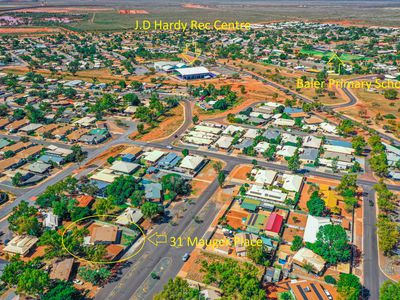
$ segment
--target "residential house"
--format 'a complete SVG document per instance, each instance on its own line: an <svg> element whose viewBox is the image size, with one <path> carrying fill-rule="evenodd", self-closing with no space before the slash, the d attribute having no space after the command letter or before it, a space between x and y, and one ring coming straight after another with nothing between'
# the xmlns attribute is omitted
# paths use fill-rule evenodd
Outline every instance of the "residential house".
<svg viewBox="0 0 400 300"><path fill-rule="evenodd" d="M49 275L50 279L54 280L58 280L69 281L73 267L74 263L74 258L67 258L60 261L55 262L52 266L51 271Z"/></svg>
<svg viewBox="0 0 400 300"><path fill-rule="evenodd" d="M39 239L37 237L28 235L25 235L21 236L16 236L11 240L9 241L7 245L3 250L3 251L12 255L18 254L22 256L26 256L34 246L35 246Z"/></svg>
<svg viewBox="0 0 400 300"><path fill-rule="evenodd" d="M126 162L121 160L122 161L114 161L111 167L109 168L112 170L117 174L131 174L133 173L140 168L140 165L135 163Z"/></svg>
<svg viewBox="0 0 400 300"><path fill-rule="evenodd" d="M321 274L323 271L325 267L326 261L320 256L316 254L311 250L307 248L304 247L297 251L297 252L293 257L293 267L297 267L304 270L304 266L307 264L312 266L312 272L316 274Z"/></svg>
<svg viewBox="0 0 400 300"><path fill-rule="evenodd" d="M145 183L143 184L145 191L145 198L148 200L157 201L161 201L162 191L162 185L159 183L155 183L151 182L149 183Z"/></svg>
<svg viewBox="0 0 400 300"><path fill-rule="evenodd" d="M111 244L118 243L120 233L117 227L118 226L106 225L97 225L96 223L96 225L93 229L92 233L90 237L90 243L93 244L101 244L106 245Z"/></svg>
<svg viewBox="0 0 400 300"><path fill-rule="evenodd" d="M184 169L188 170L191 172L198 172L204 165L204 161L205 161L203 157L195 155L187 155L187 156L183 158L180 164L180 167Z"/></svg>
<svg viewBox="0 0 400 300"><path fill-rule="evenodd" d="M58 227L59 225L59 216L55 215L52 211L49 211L44 214L45 217L43 223L44 227L51 228L49 229L54 229Z"/></svg>
<svg viewBox="0 0 400 300"><path fill-rule="evenodd" d="M118 216L116 220L116 224L120 225L124 225L124 226L133 224L137 224L142 220L143 216L142 212L138 209L127 207L124 212Z"/></svg>
<svg viewBox="0 0 400 300"><path fill-rule="evenodd" d="M307 221L303 238L304 242L308 242L313 243L317 240L317 234L319 230L319 228L323 226L332 224L330 218L324 217L319 217L308 215Z"/></svg>
<svg viewBox="0 0 400 300"><path fill-rule="evenodd" d="M275 237L279 237L280 231L281 231L284 219L283 216L280 215L275 212L274 212L269 216L265 229L265 234L269 236Z"/></svg>

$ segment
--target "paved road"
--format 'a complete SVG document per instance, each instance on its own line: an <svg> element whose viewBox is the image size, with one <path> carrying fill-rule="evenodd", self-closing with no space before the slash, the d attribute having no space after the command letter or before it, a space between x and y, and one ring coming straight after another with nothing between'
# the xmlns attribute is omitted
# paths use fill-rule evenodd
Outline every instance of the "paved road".
<svg viewBox="0 0 400 300"><path fill-rule="evenodd" d="M118 281L108 284L97 294L96 299L116 299L120 300L131 299L132 295L134 299L151 299L153 295L161 290L168 279L176 276L183 265L182 257L184 253L190 253L195 248L186 246L180 248L176 248L163 244L156 247L152 244L146 243L143 250L135 257L129 260L131 267L124 269L121 277ZM179 237L180 236L202 237L218 213L219 209L213 202L209 201L212 196L218 188L218 183L215 179L200 197L196 200L194 205L187 204L187 211L182 214L182 218L176 226L166 223L155 226L153 230L159 233L165 233L169 236ZM157 265L163 258L170 258L172 262L162 275L160 279L156 281L152 280L147 276L155 269ZM236 164L228 163L224 170L229 173ZM201 223L195 223L194 218L200 214ZM153 281L150 288L144 286L148 281ZM176 210L172 212L176 215Z"/></svg>
<svg viewBox="0 0 400 300"><path fill-rule="evenodd" d="M379 287L388 279L382 272L379 266L379 262L378 245L376 229L376 214L375 192L370 185L361 185L363 189L369 195L364 198L363 205L363 255L363 264L364 282L363 282L365 289L362 298L372 300L379 299ZM374 206L370 206L369 201L373 201L375 204Z"/></svg>

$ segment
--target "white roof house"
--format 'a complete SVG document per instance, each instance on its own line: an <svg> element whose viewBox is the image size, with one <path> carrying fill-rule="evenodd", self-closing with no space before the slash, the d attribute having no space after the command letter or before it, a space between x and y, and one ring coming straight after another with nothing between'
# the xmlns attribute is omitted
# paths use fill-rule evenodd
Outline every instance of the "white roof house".
<svg viewBox="0 0 400 300"><path fill-rule="evenodd" d="M223 134L228 135L233 135L237 132L245 130L244 129L243 127L232 125L228 125L230 126L227 126L225 130L221 133Z"/></svg>
<svg viewBox="0 0 400 300"><path fill-rule="evenodd" d="M292 174L283 174L282 179L283 177L284 182L282 187L286 190L295 192L299 192L302 186L303 181L303 177L298 175Z"/></svg>
<svg viewBox="0 0 400 300"><path fill-rule="evenodd" d="M116 172L127 174L131 174L132 173L140 167L140 165L135 163L128 162L122 161L114 161L114 162L110 168L112 170Z"/></svg>
<svg viewBox="0 0 400 300"><path fill-rule="evenodd" d="M330 224L331 224L330 218L323 217L319 217L308 215L308 217L303 238L304 242L308 242L313 243L316 241L316 237L320 227Z"/></svg>
<svg viewBox="0 0 400 300"><path fill-rule="evenodd" d="M297 147L292 146L288 145L284 145L280 150L276 152L276 155L286 157L290 157L294 155L297 148Z"/></svg>
<svg viewBox="0 0 400 300"><path fill-rule="evenodd" d="M267 142L261 141L263 142L259 142L254 148L255 151L259 153L262 153L268 150L270 146L271 145Z"/></svg>
<svg viewBox="0 0 400 300"><path fill-rule="evenodd" d="M87 117L84 117L74 122L74 124L80 125L81 126L89 126L96 121L96 118L95 117L91 117L85 116Z"/></svg>
<svg viewBox="0 0 400 300"><path fill-rule="evenodd" d="M202 125L196 125L194 128L195 131L207 132L208 133L217 134L221 133L222 129L221 128L208 126Z"/></svg>
<svg viewBox="0 0 400 300"><path fill-rule="evenodd" d="M46 213L44 221L44 226L47 227L51 228L53 229L58 227L59 225L59 217L52 212L51 211L47 213Z"/></svg>
<svg viewBox="0 0 400 300"><path fill-rule="evenodd" d="M316 137L311 135L307 136L303 139L303 147L314 148L320 148L320 147L322 143L322 139Z"/></svg>
<svg viewBox="0 0 400 300"><path fill-rule="evenodd" d="M25 256L30 250L38 241L38 237L32 236L27 235L25 236L17 236L12 239L3 250L4 251L8 253L15 254L21 254L19 255Z"/></svg>
<svg viewBox="0 0 400 300"><path fill-rule="evenodd" d="M282 133L282 142L285 143L289 142L292 143L297 143L297 136L289 133Z"/></svg>
<svg viewBox="0 0 400 300"><path fill-rule="evenodd" d="M204 159L204 158L200 156L188 155L187 156L183 158L180 164L180 167L185 169L192 170L196 170L202 163Z"/></svg>
<svg viewBox="0 0 400 300"><path fill-rule="evenodd" d="M193 136L186 136L185 139L186 142L189 143L199 145L210 145L214 142L213 141L212 139L204 138Z"/></svg>
<svg viewBox="0 0 400 300"><path fill-rule="evenodd" d="M158 161L165 153L165 152L157 150L155 150L148 152L144 153L143 158L145 160L149 162L153 162L153 163Z"/></svg>
<svg viewBox="0 0 400 300"><path fill-rule="evenodd" d="M266 170L258 169L254 177L256 183L264 185L264 184L269 185L271 185L276 177L277 173L276 171L270 170Z"/></svg>
<svg viewBox="0 0 400 300"><path fill-rule="evenodd" d="M347 154L351 155L354 151L354 149L352 148L340 146L334 145L324 145L323 148L327 151L339 153Z"/></svg>
<svg viewBox="0 0 400 300"><path fill-rule="evenodd" d="M43 126L44 125L36 123L32 123L30 124L29 124L19 129L19 131L26 132L34 131Z"/></svg>
<svg viewBox="0 0 400 300"><path fill-rule="evenodd" d="M231 145L234 138L232 137L226 136L222 136L216 141L215 145L219 147L220 148L224 149L228 149Z"/></svg>
<svg viewBox="0 0 400 300"><path fill-rule="evenodd" d="M313 270L315 273L319 273L324 269L326 261L320 256L312 252L310 249L303 247L293 256L293 262L301 266L303 266L306 264L310 264L313 266Z"/></svg>
<svg viewBox="0 0 400 300"><path fill-rule="evenodd" d="M246 195L257 198L257 199L268 200L276 202L283 202L286 200L287 194L283 193L282 191L277 189L271 190L266 189L261 186L257 185L252 185L250 189L246 192Z"/></svg>
<svg viewBox="0 0 400 300"><path fill-rule="evenodd" d="M246 138L254 138L258 136L258 130L253 128L251 128L247 130L243 137Z"/></svg>
<svg viewBox="0 0 400 300"><path fill-rule="evenodd" d="M117 224L122 225L129 225L133 223L138 223L143 217L143 216L142 212L138 209L130 208L128 206L122 214L117 217L116 222Z"/></svg>
<svg viewBox="0 0 400 300"><path fill-rule="evenodd" d="M93 180L97 180L109 183L112 183L119 175L113 173L113 170L109 169L105 169L93 174L90 178Z"/></svg>
<svg viewBox="0 0 400 300"><path fill-rule="evenodd" d="M295 120L290 119L286 119L280 118L278 119L276 119L273 123L274 125L281 126L288 126L290 127L295 125Z"/></svg>
<svg viewBox="0 0 400 300"><path fill-rule="evenodd" d="M337 128L335 125L325 122L323 122L319 124L319 127L325 132L333 134L337 134L338 133Z"/></svg>
<svg viewBox="0 0 400 300"><path fill-rule="evenodd" d="M47 149L50 149L46 151L48 155L49 154L54 154L59 155L63 157L68 156L68 155L73 153L73 150L59 147L54 145L51 145L47 146Z"/></svg>

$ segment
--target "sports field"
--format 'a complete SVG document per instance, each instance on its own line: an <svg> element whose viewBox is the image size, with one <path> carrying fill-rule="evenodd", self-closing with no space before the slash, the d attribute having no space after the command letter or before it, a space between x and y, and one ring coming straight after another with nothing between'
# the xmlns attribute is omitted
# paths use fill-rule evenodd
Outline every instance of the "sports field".
<svg viewBox="0 0 400 300"><path fill-rule="evenodd" d="M313 56L320 57L327 56L329 57L333 55L335 53L331 51L322 52L324 51L314 50L307 50L303 49L299 52L301 53ZM341 60L349 62L355 60L366 60L370 59L370 58L358 55L355 55L344 53L340 55L339 55Z"/></svg>

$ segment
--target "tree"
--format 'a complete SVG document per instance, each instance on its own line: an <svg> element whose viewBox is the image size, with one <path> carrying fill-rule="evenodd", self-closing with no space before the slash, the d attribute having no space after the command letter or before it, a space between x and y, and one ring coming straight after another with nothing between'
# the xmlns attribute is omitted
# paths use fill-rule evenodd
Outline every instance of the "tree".
<svg viewBox="0 0 400 300"><path fill-rule="evenodd" d="M142 123L138 123L137 125L137 129L139 134L144 134L145 132L144 128L144 124Z"/></svg>
<svg viewBox="0 0 400 300"><path fill-rule="evenodd" d="M98 198L95 203L94 206L97 215L103 215L109 213L114 207L113 200L110 198Z"/></svg>
<svg viewBox="0 0 400 300"><path fill-rule="evenodd" d="M69 72L73 75L77 74L76 73L79 69L80 64L79 60L73 60L75 61L71 61L68 65L68 67L67 67Z"/></svg>
<svg viewBox="0 0 400 300"><path fill-rule="evenodd" d="M268 253L264 247L263 245L257 245L259 244L255 245L251 245L247 246L246 251L248 259L249 258L254 262L257 264L262 265L269 263L268 258Z"/></svg>
<svg viewBox="0 0 400 300"><path fill-rule="evenodd" d="M107 160L108 164L112 165L115 161L115 157L111 156L107 158Z"/></svg>
<svg viewBox="0 0 400 300"><path fill-rule="evenodd" d="M82 162L86 155L84 151L82 149L80 145L73 145L70 150L72 150L72 153L68 154L66 157L66 161L69 162Z"/></svg>
<svg viewBox="0 0 400 300"><path fill-rule="evenodd" d="M108 186L107 187L106 191L108 196L113 200L113 204L120 205L124 203L131 196L135 190L139 189L138 185L136 182L135 178L131 176L119 176Z"/></svg>
<svg viewBox="0 0 400 300"><path fill-rule="evenodd" d="M188 282L180 277L176 277L175 279L169 279L167 284L164 286L162 291L158 294L154 296L154 300L161 300L165 299L174 300L187 300L200 299L200 291L197 289L190 288Z"/></svg>
<svg viewBox="0 0 400 300"><path fill-rule="evenodd" d="M214 170L218 173L222 170L222 163L220 161L216 161L212 166Z"/></svg>
<svg viewBox="0 0 400 300"><path fill-rule="evenodd" d="M289 170L294 171L292 172L297 172L299 169L301 165L300 158L297 148L293 156L288 159L288 166Z"/></svg>
<svg viewBox="0 0 400 300"><path fill-rule="evenodd" d="M347 190L350 190L354 192L355 194L357 187L357 175L349 175L347 174L343 176L340 183L337 187L336 190L342 193Z"/></svg>
<svg viewBox="0 0 400 300"><path fill-rule="evenodd" d="M307 273L311 273L314 269L314 266L310 263L307 262L303 264L303 268Z"/></svg>
<svg viewBox="0 0 400 300"><path fill-rule="evenodd" d="M163 210L162 206L156 203L150 202L145 202L141 207L141 211L144 217L148 219L152 219L156 216L163 211Z"/></svg>
<svg viewBox="0 0 400 300"><path fill-rule="evenodd" d="M388 216L383 215L379 215L377 222L377 233L379 240L379 250L383 251L384 255L388 255L392 253L393 250L400 240L400 232L398 229L398 224L390 220Z"/></svg>
<svg viewBox="0 0 400 300"><path fill-rule="evenodd" d="M339 294L343 299L350 300L358 300L362 289L362 286L358 277L352 274L347 274L343 273L339 275L339 280L337 285L337 289Z"/></svg>
<svg viewBox="0 0 400 300"><path fill-rule="evenodd" d="M295 251L294 252L299 250L299 249L303 247L303 239L299 236L295 235L293 240L292 243L291 248L290 246L291 251Z"/></svg>
<svg viewBox="0 0 400 300"><path fill-rule="evenodd" d="M355 151L356 156L357 155L361 155L364 150L364 148L367 144L363 137L359 136L354 136L352 140L352 146Z"/></svg>
<svg viewBox="0 0 400 300"><path fill-rule="evenodd" d="M196 124L199 122L199 117L196 115L194 115L192 119L193 123Z"/></svg>
<svg viewBox="0 0 400 300"><path fill-rule="evenodd" d="M265 291L260 287L259 276L259 270L253 264L247 263L240 264L236 261L232 259L225 259L221 261L214 261L210 263L206 261L202 261L202 266L201 271L205 273L203 281L206 285L214 284L221 289L226 299L247 299L258 300L265 299Z"/></svg>
<svg viewBox="0 0 400 300"><path fill-rule="evenodd" d="M353 133L354 131L354 126L352 121L345 119L347 120L342 120L338 127L338 130L341 135L346 136Z"/></svg>
<svg viewBox="0 0 400 300"><path fill-rule="evenodd" d="M389 100L393 100L397 99L398 93L399 92L395 89L385 89L384 93L384 97Z"/></svg>
<svg viewBox="0 0 400 300"><path fill-rule="evenodd" d="M164 191L168 191L173 192L177 195L187 195L190 193L191 189L191 185L184 178L177 174L170 174L163 176L161 180L162 186Z"/></svg>
<svg viewBox="0 0 400 300"><path fill-rule="evenodd" d="M22 201L18 206L14 207L11 214L8 218L9 225L9 229L14 232L21 235L23 234L27 234L31 235L38 236L41 230L41 226L38 220L36 215L38 210L33 206L29 206L26 201Z"/></svg>
<svg viewBox="0 0 400 300"><path fill-rule="evenodd" d="M282 292L284 293L280 293L279 296L279 300L292 300L292 297L290 292Z"/></svg>
<svg viewBox="0 0 400 300"><path fill-rule="evenodd" d="M42 270L37 269L27 268L18 277L17 292L29 295L38 295L49 286L50 279L48 273Z"/></svg>
<svg viewBox="0 0 400 300"><path fill-rule="evenodd" d="M327 282L327 283L336 285L337 282L335 278L330 275L326 275L324 278L325 282Z"/></svg>
<svg viewBox="0 0 400 300"><path fill-rule="evenodd" d="M21 173L19 172L17 172L12 178L12 184L15 186L20 186L20 185L22 181L22 177L23 177Z"/></svg>
<svg viewBox="0 0 400 300"><path fill-rule="evenodd" d="M20 120L24 118L26 114L24 110L19 108L18 108L13 111L13 118L16 120Z"/></svg>
<svg viewBox="0 0 400 300"><path fill-rule="evenodd" d="M387 176L389 172L389 167L386 153L382 152L383 153L377 154L375 155L370 158L369 162L372 169L378 176L383 177Z"/></svg>
<svg viewBox="0 0 400 300"><path fill-rule="evenodd" d="M69 282L58 280L57 280L41 298L43 300L79 300L84 299L83 295Z"/></svg>
<svg viewBox="0 0 400 300"><path fill-rule="evenodd" d="M400 300L400 282L393 282L389 280L388 280L384 282L380 288L380 296L379 300Z"/></svg>
<svg viewBox="0 0 400 300"><path fill-rule="evenodd" d="M85 281L89 282L95 285L98 285L106 279L111 275L111 272L107 269L106 268L92 269L89 267L80 267L78 271L78 275Z"/></svg>
<svg viewBox="0 0 400 300"><path fill-rule="evenodd" d="M182 155L185 157L189 155L189 150L185 148L185 149L182 150Z"/></svg>
<svg viewBox="0 0 400 300"><path fill-rule="evenodd" d="M123 96L124 101L128 103L130 105L135 106L139 106L141 103L138 96L137 95L133 93L130 93Z"/></svg>
<svg viewBox="0 0 400 300"><path fill-rule="evenodd" d="M224 172L222 171L221 170L218 174L218 175L217 179L220 187L223 187L223 184L225 180L226 176Z"/></svg>
<svg viewBox="0 0 400 300"><path fill-rule="evenodd" d="M306 243L306 246L314 252L324 258L328 263L335 264L339 262L345 262L349 261L351 253L351 248L348 242L347 234L341 225L332 225L328 224L319 228L317 235L317 240L313 243Z"/></svg>
<svg viewBox="0 0 400 300"><path fill-rule="evenodd" d="M38 245L41 246L46 246L45 255L46 258L50 259L56 257L62 257L66 255L67 253L62 245L61 238L61 236L58 231L54 230L45 230L43 234L40 236Z"/></svg>
<svg viewBox="0 0 400 300"><path fill-rule="evenodd" d="M374 154L383 152L385 150L385 146L382 144L380 136L376 135L372 135L368 140L368 142L372 149L372 151Z"/></svg>
<svg viewBox="0 0 400 300"><path fill-rule="evenodd" d="M309 201L307 201L307 204L306 204L309 211L310 215L315 216L322 216L324 212L325 208L325 203L319 196L318 192L316 191L314 191L311 196Z"/></svg>

